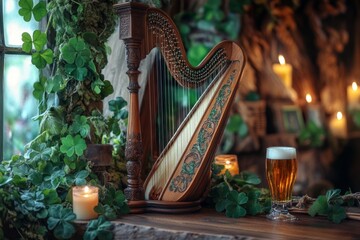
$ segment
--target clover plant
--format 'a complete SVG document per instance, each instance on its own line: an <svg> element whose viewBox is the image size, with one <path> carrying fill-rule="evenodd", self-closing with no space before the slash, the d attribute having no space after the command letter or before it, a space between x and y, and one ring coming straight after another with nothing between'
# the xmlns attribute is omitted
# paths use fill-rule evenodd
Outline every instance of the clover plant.
<svg viewBox="0 0 360 240"><path fill-rule="evenodd" d="M96 133L99 137L103 135L108 143L115 144L116 161L115 168L122 159L125 140L124 127L127 117L126 102L121 98L113 100L110 105L115 115L108 117L102 116L101 101L114 91L110 83L100 72L107 63L107 54L109 50L106 44L107 38L113 33L115 25L115 16L113 10L114 0L93 1L51 0L47 1L19 0L19 14L27 22L33 18L37 21L42 21L46 18L48 24L45 29L22 33L22 50L31 55L32 62L39 70L39 77L33 87L33 95L39 102L39 114L33 118L39 123L39 135L27 144L23 153L0 163L0 239L71 239L75 233L74 221L76 217L72 210L71 191L72 186L88 184L100 187L100 202L97 210L100 215L99 219L90 221L84 234L84 239L111 239L114 235L110 232L112 224L108 221L128 212L128 207L119 182L111 182L109 186L103 186L92 171L92 167L84 155L88 144L96 140L92 137L95 126L105 126ZM118 170L114 169L112 173L116 174Z"/></svg>

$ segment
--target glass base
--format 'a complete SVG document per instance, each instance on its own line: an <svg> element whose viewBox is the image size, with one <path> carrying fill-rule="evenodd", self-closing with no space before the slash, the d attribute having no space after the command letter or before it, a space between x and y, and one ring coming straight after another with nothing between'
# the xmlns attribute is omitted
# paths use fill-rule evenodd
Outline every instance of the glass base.
<svg viewBox="0 0 360 240"><path fill-rule="evenodd" d="M269 214L265 216L268 218L268 219L276 221L294 221L298 220L298 218L288 212L286 204L282 205L273 205L271 209Z"/></svg>

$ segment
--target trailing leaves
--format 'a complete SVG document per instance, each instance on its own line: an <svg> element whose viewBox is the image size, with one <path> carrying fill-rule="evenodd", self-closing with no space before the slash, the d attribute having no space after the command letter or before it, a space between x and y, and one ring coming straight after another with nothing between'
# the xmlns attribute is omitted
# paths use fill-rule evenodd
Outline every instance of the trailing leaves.
<svg viewBox="0 0 360 240"><path fill-rule="evenodd" d="M86 231L84 235L84 240L92 240L96 239L103 240L109 240L113 239L113 234L112 230L113 226L111 222L107 221L106 220L104 216L100 216L97 220L92 220L88 223Z"/></svg>
<svg viewBox="0 0 360 240"><path fill-rule="evenodd" d="M249 172L242 172L238 175L232 176L227 169L224 175L218 176L222 168L217 165L213 165L213 182L210 194L209 195L215 205L216 211L221 212L225 211L225 215L228 217L237 218L247 215L254 215L268 211L270 207L270 198L267 190L255 187L261 182L258 176Z"/></svg>
<svg viewBox="0 0 360 240"><path fill-rule="evenodd" d="M63 206L61 205L52 205L49 209L49 217L47 221L48 227L48 228L54 232L54 236L59 239L69 239L75 232L76 231L74 225L73 227L72 221L75 220L76 216L73 212L72 209L67 208L63 208Z"/></svg>
<svg viewBox="0 0 360 240"><path fill-rule="evenodd" d="M75 218L71 208L71 194L70 190L73 185L83 185L89 183L99 186L99 179L91 170L91 166L83 156L89 136L90 129L88 117L92 109L90 105L95 101L100 101L114 91L111 85L100 72L107 62L107 48L105 43L115 27L115 15L113 11L113 1L96 1L90 4L86 1L55 0L51 1L39 0L16 0L20 8L19 13L25 21L35 20L39 21L49 13L48 24L45 33L38 30L22 34L22 48L25 53L31 54L31 63L41 70L47 68L46 71L40 71L39 78L33 85L33 95L39 102L39 115L32 119L39 121L40 129L40 134L25 146L25 153L13 156L9 161L0 161L0 239L68 239L73 236L75 229L72 223ZM114 196L113 201L107 201L103 206L108 216L112 211L115 217L121 213L125 213L128 208L123 194L109 191L109 195ZM109 222L102 219L89 224L91 235L99 239L106 239L111 238ZM111 122L102 134L108 135L110 141L118 142L117 156L123 155L124 139L117 138L111 139L111 130L115 125L116 118L109 120L103 116L97 119L105 125ZM109 199L108 194L103 192L102 199ZM52 33L51 37L47 36L48 31ZM125 111L123 111L124 117L121 121L125 121ZM53 95L56 100L52 103ZM119 129L117 134L122 136Z"/></svg>
<svg viewBox="0 0 360 240"><path fill-rule="evenodd" d="M79 81L83 81L88 74L88 68L96 70L91 59L91 53L90 49L83 39L78 37L73 37L65 44L64 44L60 50L61 54L59 59L63 59L66 63L65 67L65 71Z"/></svg>
<svg viewBox="0 0 360 240"><path fill-rule="evenodd" d="M114 219L117 216L124 214L129 213L130 210L128 205L127 204L125 196L122 191L117 190L113 187L109 187L106 191L106 193L103 200L101 204L100 204L94 209L100 214L101 214L110 219Z"/></svg>
<svg viewBox="0 0 360 240"><path fill-rule="evenodd" d="M316 200L311 206L308 211L309 215L313 216L318 215L323 215L328 217L328 219L336 223L339 223L346 218L346 213L345 209L342 205L344 202L340 195L341 191L340 189L335 189L331 190L328 190L326 194L327 195L320 195Z"/></svg>

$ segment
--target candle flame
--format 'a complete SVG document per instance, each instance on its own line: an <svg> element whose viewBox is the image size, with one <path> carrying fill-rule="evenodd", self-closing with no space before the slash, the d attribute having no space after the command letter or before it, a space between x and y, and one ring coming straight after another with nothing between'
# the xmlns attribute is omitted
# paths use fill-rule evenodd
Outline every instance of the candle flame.
<svg viewBox="0 0 360 240"><path fill-rule="evenodd" d="M282 55L280 55L278 56L279 62L282 66L283 65L286 63L285 60L284 56Z"/></svg>
<svg viewBox="0 0 360 240"><path fill-rule="evenodd" d="M352 89L355 91L357 91L358 87L356 82L353 82L352 85Z"/></svg>
<svg viewBox="0 0 360 240"><path fill-rule="evenodd" d="M231 162L228 160L226 160L226 164L229 165Z"/></svg>
<svg viewBox="0 0 360 240"><path fill-rule="evenodd" d="M312 102L312 98L310 94L306 94L306 101L307 103L311 103Z"/></svg>
<svg viewBox="0 0 360 240"><path fill-rule="evenodd" d="M336 117L339 121L340 120L343 118L343 114L339 111L338 113L337 111Z"/></svg>
<svg viewBox="0 0 360 240"><path fill-rule="evenodd" d="M84 187L84 192L87 193L91 192L90 191L89 187L87 186Z"/></svg>

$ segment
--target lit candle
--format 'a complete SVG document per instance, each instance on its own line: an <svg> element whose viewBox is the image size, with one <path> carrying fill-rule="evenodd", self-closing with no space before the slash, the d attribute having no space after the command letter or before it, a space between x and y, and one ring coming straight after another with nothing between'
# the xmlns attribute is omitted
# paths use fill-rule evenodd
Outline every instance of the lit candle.
<svg viewBox="0 0 360 240"><path fill-rule="evenodd" d="M76 219L87 220L97 218L98 214L96 213L94 209L98 204L98 188L93 186L76 186L72 188L73 204L73 211L75 215L76 213Z"/></svg>
<svg viewBox="0 0 360 240"><path fill-rule="evenodd" d="M285 60L285 58L281 55L278 56L279 62L281 64L275 63L277 64L273 64L273 69L274 73L278 75L278 76L282 81L284 85L288 88L291 88L292 86L292 67L291 65L286 63Z"/></svg>
<svg viewBox="0 0 360 240"><path fill-rule="evenodd" d="M311 94L307 93L305 97L306 103L306 108L305 108L307 116L307 121L312 122L318 126L318 127L322 127L323 125L323 121L321 113L321 109L320 105L319 105L312 103L313 101Z"/></svg>
<svg viewBox="0 0 360 240"><path fill-rule="evenodd" d="M232 176L239 174L239 169L237 157L236 155L219 155L215 157L215 164L219 165L223 165L224 167L220 173L218 174L221 175L225 174L226 170L228 170Z"/></svg>
<svg viewBox="0 0 360 240"><path fill-rule="evenodd" d="M307 96L305 97L306 101L308 104L312 102L312 97L309 93L305 95Z"/></svg>
<svg viewBox="0 0 360 240"><path fill-rule="evenodd" d="M346 137L346 120L342 113L343 112L337 112L336 117L333 117L330 121L329 126L332 134L336 137Z"/></svg>
<svg viewBox="0 0 360 240"><path fill-rule="evenodd" d="M358 90L358 87L356 82L354 82L351 84L352 85L347 87L347 92L348 106L350 109L357 108L355 107L359 106L360 94L360 90Z"/></svg>

